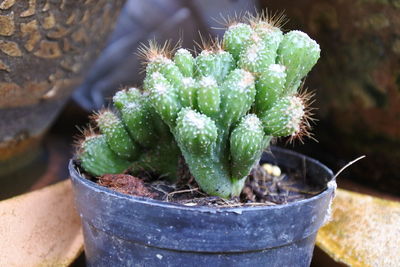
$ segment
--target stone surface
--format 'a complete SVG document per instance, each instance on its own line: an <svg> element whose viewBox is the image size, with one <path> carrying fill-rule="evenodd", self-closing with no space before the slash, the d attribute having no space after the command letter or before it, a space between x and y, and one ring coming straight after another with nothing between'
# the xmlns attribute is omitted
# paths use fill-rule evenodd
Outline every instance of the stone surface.
<svg viewBox="0 0 400 267"><path fill-rule="evenodd" d="M53 87L55 82L59 80L81 79L83 73L62 67L62 62L67 62L84 64L87 68L98 53L113 25L113 22L116 18L124 0L114 1L105 0L97 1L44 1L30 0L28 1L1 1L0 6L1 11L0 18L0 82L14 83L18 86L15 93L9 93L3 97L0 109L37 104L41 99L42 95L47 94L45 89L41 95L37 94L28 101L17 101L7 97L15 95L23 96L33 93L23 85L28 81L38 83L44 82L48 83L47 90ZM53 98L64 97L70 93L73 88L66 87L58 91ZM48 79L52 75L57 75L57 79L53 80ZM4 139L0 135L0 142ZM67 43L68 49L64 49Z"/></svg>
<svg viewBox="0 0 400 267"><path fill-rule="evenodd" d="M112 1L108 0L91 1L85 0L42 1L34 0L18 1L6 0L0 1L0 147L1 151L6 151L0 159L0 176L5 173L4 166L13 162L12 158L21 152L19 147L9 145L20 142L22 135L27 142L43 134L58 114L69 96L82 80L83 76L104 45L125 0ZM7 172L11 169L7 167Z"/></svg>
<svg viewBox="0 0 400 267"><path fill-rule="evenodd" d="M17 43L10 41L4 41L0 40L0 51L4 53L9 56L14 57L18 57L22 56L22 53Z"/></svg>
<svg viewBox="0 0 400 267"><path fill-rule="evenodd" d="M0 9L4 9L2 10L8 9L14 5L15 4L15 0L6 0L2 1L0 5Z"/></svg>
<svg viewBox="0 0 400 267"><path fill-rule="evenodd" d="M336 193L336 197L333 202L333 215L331 221L320 230L317 236L317 245L335 260L346 264L350 266L377 266L394 267L399 266L400 260L400 244L397 239L400 235L400 202L385 200L367 195L356 193L342 189L338 189Z"/></svg>
<svg viewBox="0 0 400 267"><path fill-rule="evenodd" d="M13 34L15 29L14 22L14 15L12 11L10 14L6 15L0 15L0 35L7 36L9 36Z"/></svg>
<svg viewBox="0 0 400 267"><path fill-rule="evenodd" d="M1 238L0 247L0 266L68 266L83 251L83 239L79 215L77 213L75 209L72 190L70 181L66 180L57 184L47 187L43 189L5 200L0 202L0 234Z"/></svg>

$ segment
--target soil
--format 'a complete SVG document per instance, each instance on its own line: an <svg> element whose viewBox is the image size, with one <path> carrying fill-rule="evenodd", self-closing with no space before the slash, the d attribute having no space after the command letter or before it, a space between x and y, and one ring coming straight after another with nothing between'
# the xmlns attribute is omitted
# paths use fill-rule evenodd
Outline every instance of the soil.
<svg viewBox="0 0 400 267"><path fill-rule="evenodd" d="M158 197L156 193L152 192L147 188L145 183L139 178L130 175L124 174L106 174L100 177L99 176L98 184L112 189L116 191L121 193L145 197L153 198Z"/></svg>
<svg viewBox="0 0 400 267"><path fill-rule="evenodd" d="M154 175L142 174L137 177L127 174L120 174L116 175L108 174L99 177L96 183L122 193L136 196L147 197L158 200L182 204L188 206L202 206L225 207L251 206L274 205L285 204L303 199L309 198L320 193L323 189L307 184L307 180L301 172L294 170L282 170L277 166L266 164L256 166L249 175L244 188L240 197L229 199L229 200L213 196L209 196L200 190L197 184L184 163L182 163L180 178L175 185L163 180L157 180Z"/></svg>

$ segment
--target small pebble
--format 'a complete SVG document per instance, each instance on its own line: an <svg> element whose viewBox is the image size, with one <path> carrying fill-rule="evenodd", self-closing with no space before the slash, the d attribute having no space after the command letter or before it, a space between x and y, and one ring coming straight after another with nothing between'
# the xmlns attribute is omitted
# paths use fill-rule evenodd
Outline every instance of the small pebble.
<svg viewBox="0 0 400 267"><path fill-rule="evenodd" d="M273 166L270 164L266 163L262 165L263 168L268 174L272 174Z"/></svg>
<svg viewBox="0 0 400 267"><path fill-rule="evenodd" d="M281 175L281 169L277 166L272 166L272 175L277 177Z"/></svg>

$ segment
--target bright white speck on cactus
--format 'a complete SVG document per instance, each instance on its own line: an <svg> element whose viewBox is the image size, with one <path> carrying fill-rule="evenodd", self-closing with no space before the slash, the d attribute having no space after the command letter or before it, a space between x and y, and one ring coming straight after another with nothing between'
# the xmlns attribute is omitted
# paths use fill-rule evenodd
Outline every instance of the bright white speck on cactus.
<svg viewBox="0 0 400 267"><path fill-rule="evenodd" d="M244 71L243 73L243 77L240 81L240 86L237 88L242 89L246 89L251 85L254 83L254 77L250 72Z"/></svg>
<svg viewBox="0 0 400 267"><path fill-rule="evenodd" d="M244 55L249 62L255 62L258 57L258 53L257 53L260 48L255 44L254 44L249 47L249 48Z"/></svg>
<svg viewBox="0 0 400 267"><path fill-rule="evenodd" d="M126 104L125 108L128 110L135 110L140 109L140 104L135 102L130 102Z"/></svg>
<svg viewBox="0 0 400 267"><path fill-rule="evenodd" d="M185 87L186 86L192 86L194 84L195 80L191 77L186 77L182 79L182 81Z"/></svg>
<svg viewBox="0 0 400 267"><path fill-rule="evenodd" d="M272 72L284 74L286 69L287 68L283 65L277 64L271 64L270 66L269 64L268 70Z"/></svg>
<svg viewBox="0 0 400 267"><path fill-rule="evenodd" d="M192 110L189 110L185 115L184 119L187 120L186 123L190 124L196 128L194 129L198 129L201 130L205 128L205 124L206 124L204 117L201 117L201 114L198 113Z"/></svg>
<svg viewBox="0 0 400 267"><path fill-rule="evenodd" d="M161 95L165 94L166 92L167 94L168 89L166 85L166 84L161 83L157 83L153 88L154 88L154 93Z"/></svg>
<svg viewBox="0 0 400 267"><path fill-rule="evenodd" d="M202 86L208 87L211 86L217 86L216 80L211 77L212 76L209 76L202 78L200 82Z"/></svg>
<svg viewBox="0 0 400 267"><path fill-rule="evenodd" d="M221 44L214 41L194 57L190 51L180 48L175 53L167 49L168 45L159 46L150 42L149 47L140 49L146 61L146 77L144 81L144 93L137 89L124 90L116 94L113 99L118 115L110 112L97 120L102 135L96 138L97 142L85 142L80 158L86 171L96 175L108 172L112 173L125 167L128 159L132 161L129 169L133 171L147 169L173 177L176 173L178 159L182 155L201 189L211 195L226 197L238 196L251 169L259 160L262 152L268 145L272 137L299 136L308 127L305 96L299 96L297 91L304 78L318 60L320 53L319 45L306 34L299 31L291 31L284 34L278 26L282 22L280 17L275 21L267 14L248 18L248 23L232 22L225 33ZM104 163L106 157L110 157L110 163ZM104 158L93 152L105 154Z"/></svg>
<svg viewBox="0 0 400 267"><path fill-rule="evenodd" d="M183 48L179 48L176 52L175 56L177 54L184 54L191 55L191 54L188 50Z"/></svg>
<svg viewBox="0 0 400 267"><path fill-rule="evenodd" d="M243 124L245 128L252 132L255 131L261 127L262 127L262 123L261 122L255 114L250 114L244 119Z"/></svg>

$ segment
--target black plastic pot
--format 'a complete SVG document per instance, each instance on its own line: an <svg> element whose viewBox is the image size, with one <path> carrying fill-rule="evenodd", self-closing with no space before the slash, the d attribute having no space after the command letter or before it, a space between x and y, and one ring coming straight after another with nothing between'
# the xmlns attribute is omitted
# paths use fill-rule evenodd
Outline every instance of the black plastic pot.
<svg viewBox="0 0 400 267"><path fill-rule="evenodd" d="M329 216L329 208L337 184L332 180L332 172L318 161L288 150L273 148L273 155L264 153L262 162L272 162L292 169L296 168L304 171L308 180L325 191L313 197L285 205L231 208L191 207L121 194L100 186L80 176L71 160L69 167L73 183L77 206L82 219L84 233L86 258L89 266L257 266L310 266L316 233Z"/></svg>

